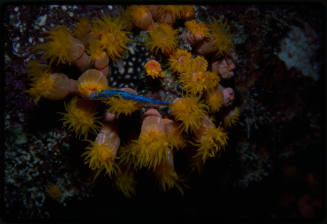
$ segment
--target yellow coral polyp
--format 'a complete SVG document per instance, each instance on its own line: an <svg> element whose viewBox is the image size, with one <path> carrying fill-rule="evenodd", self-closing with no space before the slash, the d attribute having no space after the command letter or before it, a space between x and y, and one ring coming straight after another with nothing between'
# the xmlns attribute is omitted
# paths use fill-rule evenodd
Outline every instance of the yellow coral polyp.
<svg viewBox="0 0 327 224"><path fill-rule="evenodd" d="M115 161L115 156L113 152L113 149L111 149L109 144L104 143L100 144L96 142L90 142L91 144L87 147L85 152L81 155L85 158L84 159L85 164L88 164L90 169L95 171L96 170L97 172L95 176L96 177L104 170L109 176L110 178L116 171L117 173L118 166Z"/></svg>
<svg viewBox="0 0 327 224"><path fill-rule="evenodd" d="M129 170L123 170L125 171L118 172L115 179L114 178L114 183L116 187L124 196L128 198L129 198L136 194L135 193L136 182L135 177L133 172Z"/></svg>
<svg viewBox="0 0 327 224"><path fill-rule="evenodd" d="M147 75L152 77L154 79L160 77L160 78L164 78L164 74L159 63L158 62L154 60L151 60L147 62L144 67L145 67L146 73Z"/></svg>
<svg viewBox="0 0 327 224"><path fill-rule="evenodd" d="M108 110L110 112L115 113L118 118L121 114L128 115L132 114L134 112L139 109L140 105L138 102L130 100L124 99L120 96L113 96L115 97L110 97L105 103L109 105L110 106Z"/></svg>
<svg viewBox="0 0 327 224"><path fill-rule="evenodd" d="M67 125L69 129L73 131L78 138L82 137L82 136L86 138L89 132L96 133L100 128L102 124L101 123L96 115L94 103L88 100L85 100L75 97L68 103L70 104L65 104L66 113L63 113L63 118L60 120L62 120L64 125Z"/></svg>
<svg viewBox="0 0 327 224"><path fill-rule="evenodd" d="M209 30L205 23L199 22L198 22L195 20L185 21L185 27L194 35L201 35L203 37L208 37L209 35Z"/></svg>
<svg viewBox="0 0 327 224"><path fill-rule="evenodd" d="M215 73L209 72L195 72L193 73L185 73L181 76L180 81L183 85L183 89L192 94L193 95L199 94L201 95L202 94L204 90L211 89L217 86L220 80L219 75L218 77Z"/></svg>
<svg viewBox="0 0 327 224"><path fill-rule="evenodd" d="M184 19L189 19L193 17L194 17L194 6L192 5L183 5L181 6L180 7L180 17Z"/></svg>
<svg viewBox="0 0 327 224"><path fill-rule="evenodd" d="M240 108L238 107L236 107L228 113L224 118L223 120L223 124L225 128L229 128L233 126L239 119L240 113Z"/></svg>
<svg viewBox="0 0 327 224"><path fill-rule="evenodd" d="M89 19L85 18L86 17L81 17L78 22L73 29L73 36L74 36L83 42L84 45L87 45L87 41L86 39L88 34L91 30L90 22Z"/></svg>
<svg viewBox="0 0 327 224"><path fill-rule="evenodd" d="M102 17L97 19L93 22L92 33L94 38L99 44L101 49L106 51L110 59L116 59L121 57L123 52L127 49L126 45L129 40L128 35L127 37L128 32L123 30L126 28L126 24L119 18L113 18L108 15Z"/></svg>
<svg viewBox="0 0 327 224"><path fill-rule="evenodd" d="M174 169L174 164L172 153L171 151L168 151L168 155L167 159L162 161L154 171L156 178L159 183L160 189L165 192L176 187L181 194L182 195L184 194L183 187L182 189L181 182L182 182L178 175Z"/></svg>
<svg viewBox="0 0 327 224"><path fill-rule="evenodd" d="M196 57L194 60L192 57L191 65L190 67L192 70L193 71L205 72L207 70L208 64L207 60L204 57L200 56L196 56Z"/></svg>
<svg viewBox="0 0 327 224"><path fill-rule="evenodd" d="M155 24L153 29L149 32L149 37L148 42L146 42L147 45L150 51L156 54L160 52L164 54L165 55L169 55L174 52L177 47L176 37L177 31L173 29L170 25L166 24Z"/></svg>
<svg viewBox="0 0 327 224"><path fill-rule="evenodd" d="M205 162L207 158L212 157L214 157L226 146L228 138L227 133L223 130L222 126L217 128L213 126L214 127L209 127L205 130L204 131L201 138L196 141L195 145L199 147L197 150L197 152L194 157L201 158L203 163Z"/></svg>
<svg viewBox="0 0 327 224"><path fill-rule="evenodd" d="M58 185L54 184L53 184L49 186L46 191L47 195L51 198L59 202L62 200L62 193Z"/></svg>
<svg viewBox="0 0 327 224"><path fill-rule="evenodd" d="M183 123L182 128L182 130L188 131L193 130L199 127L206 113L207 107L206 105L200 102L198 97L188 96L186 97L180 98L170 105L170 108L172 113L176 120L180 121Z"/></svg>
<svg viewBox="0 0 327 224"><path fill-rule="evenodd" d="M230 39L232 35L231 35L229 27L226 20L224 21L218 21L214 19L213 20L208 26L211 32L213 40L214 40L215 46L217 49L217 55L223 55L230 54L231 51L234 47L234 45Z"/></svg>
<svg viewBox="0 0 327 224"><path fill-rule="evenodd" d="M160 162L161 160L166 159L169 148L169 144L166 138L166 137L165 133L160 130L157 130L153 128L144 132L142 132L137 141L136 150L136 158L137 166L140 167L146 167L153 168L157 166Z"/></svg>
<svg viewBox="0 0 327 224"><path fill-rule="evenodd" d="M41 77L45 74L50 74L51 70L49 66L44 64L41 64L34 60L32 60L27 63L27 72L28 78L34 81Z"/></svg>
<svg viewBox="0 0 327 224"><path fill-rule="evenodd" d="M43 51L42 58L45 59L50 59L50 66L56 59L57 63L70 63L75 60L74 53L76 50L81 51L79 55L81 55L83 49L84 51L84 46L76 45L77 40L73 38L71 34L65 26L60 26L46 32L48 35L46 38L47 42L35 46L34 49Z"/></svg>
<svg viewBox="0 0 327 224"><path fill-rule="evenodd" d="M31 84L31 88L25 91L28 93L35 103L37 103L40 99L41 97L45 95L51 91L55 83L55 82L54 78L50 76L51 75L47 73L43 73L38 77L33 79Z"/></svg>
<svg viewBox="0 0 327 224"><path fill-rule="evenodd" d="M208 91L206 95L206 101L209 107L212 112L218 112L222 106L224 102L223 96L221 92L217 90L211 90L213 91Z"/></svg>
<svg viewBox="0 0 327 224"><path fill-rule="evenodd" d="M179 18L181 15L181 7L176 5L159 5L158 10L158 14L157 16L161 22L170 23L168 24L173 24L177 18ZM166 16L169 15L168 17Z"/></svg>
<svg viewBox="0 0 327 224"><path fill-rule="evenodd" d="M108 82L106 77L99 71L95 69L89 69L80 76L78 80L77 87L78 93L82 96L86 98L92 93L96 91L99 92L103 90L108 88Z"/></svg>
<svg viewBox="0 0 327 224"><path fill-rule="evenodd" d="M189 52L185 50L181 49L177 49L174 53L174 54L169 57L169 66L172 71L176 73L182 73L186 72L190 68L190 64L192 59L192 54Z"/></svg>
<svg viewBox="0 0 327 224"><path fill-rule="evenodd" d="M186 144L185 140L182 135L182 133L176 122L169 119L164 118L163 120L165 123L165 128L168 141L172 148L180 149L186 146Z"/></svg>

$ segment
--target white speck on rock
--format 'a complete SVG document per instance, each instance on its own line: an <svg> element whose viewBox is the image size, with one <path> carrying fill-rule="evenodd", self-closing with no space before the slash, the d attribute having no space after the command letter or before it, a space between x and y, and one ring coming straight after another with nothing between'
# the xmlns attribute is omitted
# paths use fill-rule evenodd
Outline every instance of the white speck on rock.
<svg viewBox="0 0 327 224"><path fill-rule="evenodd" d="M108 7L111 11L113 7L112 6L112 5L108 5Z"/></svg>
<svg viewBox="0 0 327 224"><path fill-rule="evenodd" d="M128 70L128 74L132 74L133 72L133 68L129 68Z"/></svg>
<svg viewBox="0 0 327 224"><path fill-rule="evenodd" d="M39 16L37 19L36 23L40 26L41 26L45 25L47 18L47 14L43 15L45 16Z"/></svg>

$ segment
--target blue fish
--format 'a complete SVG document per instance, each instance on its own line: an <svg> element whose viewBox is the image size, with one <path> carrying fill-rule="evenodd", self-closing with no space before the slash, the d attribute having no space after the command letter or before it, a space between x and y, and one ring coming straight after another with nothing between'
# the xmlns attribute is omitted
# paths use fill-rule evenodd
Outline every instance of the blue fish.
<svg viewBox="0 0 327 224"><path fill-rule="evenodd" d="M168 102L159 100L153 99L139 95L119 90L105 89L107 90L103 90L100 92L95 92L91 93L88 97L91 99L99 99L116 96L118 95L125 99L142 102L144 103L159 104L169 104Z"/></svg>

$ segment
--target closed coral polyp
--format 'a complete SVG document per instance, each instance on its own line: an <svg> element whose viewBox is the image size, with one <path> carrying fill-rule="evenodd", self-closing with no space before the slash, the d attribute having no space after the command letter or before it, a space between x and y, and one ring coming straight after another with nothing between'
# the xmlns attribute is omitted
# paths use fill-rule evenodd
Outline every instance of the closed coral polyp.
<svg viewBox="0 0 327 224"><path fill-rule="evenodd" d="M132 20L135 26L141 29L146 30L151 29L153 24L153 21L151 13L149 9L144 5L133 5L129 7L129 10L132 17Z"/></svg>

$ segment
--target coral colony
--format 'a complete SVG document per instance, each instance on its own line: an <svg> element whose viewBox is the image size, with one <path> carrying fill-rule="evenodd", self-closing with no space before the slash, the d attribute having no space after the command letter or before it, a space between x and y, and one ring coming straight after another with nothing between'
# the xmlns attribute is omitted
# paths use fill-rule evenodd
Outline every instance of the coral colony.
<svg viewBox="0 0 327 224"><path fill-rule="evenodd" d="M60 121L78 138L89 143L85 149L81 149L81 156L87 166L94 171L95 178L103 172L127 198L135 194L136 179L135 173L141 169L147 169L156 179L161 190L165 191L175 188L182 194L187 182L184 174L175 169L174 153L178 151L185 152L194 173L205 164L207 160L220 154L228 143L228 131L238 120L241 110L233 105L234 93L233 88L221 86L220 81L230 79L235 68L233 61L233 46L227 20L211 18L209 22L196 20L194 5L131 5L122 10L118 16L104 15L98 18L80 18L78 23L72 27L58 26L46 32L46 42L35 46L33 52L40 59L28 62L28 75L30 79L30 88L26 91L36 104L40 100L64 100L65 110ZM135 84L121 88L111 84L111 80L120 75L111 68L126 53L129 43L136 43L148 52L145 62L141 64L141 69L133 70L131 75L150 85L156 85L160 89L170 89L166 84L173 82L180 87L173 97L156 95L143 95L136 92L142 89ZM134 115L141 121L138 134L123 141L120 137L120 130L129 127L119 126L120 118ZM75 67L80 73L77 80L58 70L62 64ZM143 38L130 38L139 35ZM115 79L122 82L122 78Z"/></svg>

